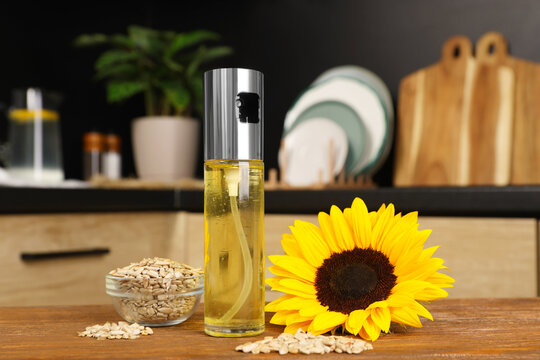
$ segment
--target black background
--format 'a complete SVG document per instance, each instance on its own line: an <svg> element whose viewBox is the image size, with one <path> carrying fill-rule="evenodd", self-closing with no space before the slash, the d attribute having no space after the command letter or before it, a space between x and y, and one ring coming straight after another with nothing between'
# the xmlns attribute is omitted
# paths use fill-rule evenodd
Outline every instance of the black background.
<svg viewBox="0 0 540 360"><path fill-rule="evenodd" d="M94 61L101 50L72 48L71 42L78 34L100 32L108 33L125 32L126 25L135 24L182 31L204 28L219 32L223 37L222 43L234 47L235 54L208 67L231 66L253 68L265 73L266 134L265 159L267 167L275 167L284 116L297 95L322 72L331 67L347 64L359 65L374 71L388 84L395 101L399 80L408 73L437 61L442 43L452 35L465 34L475 41L486 31L498 30L508 38L512 55L540 62L540 0L384 0L374 1L346 0L190 1L80 1L75 2L33 1L5 1L0 16L0 102L9 104L13 87L37 86L62 92L66 97L61 110L65 174L70 178L81 178L81 136L87 130L115 131L123 137L124 175L130 176L135 173L131 152L130 120L143 114L142 98L137 98L120 105L106 104L103 84L92 81ZM391 185L392 154L375 179L381 185ZM0 139L5 139L5 118L0 129Z"/></svg>

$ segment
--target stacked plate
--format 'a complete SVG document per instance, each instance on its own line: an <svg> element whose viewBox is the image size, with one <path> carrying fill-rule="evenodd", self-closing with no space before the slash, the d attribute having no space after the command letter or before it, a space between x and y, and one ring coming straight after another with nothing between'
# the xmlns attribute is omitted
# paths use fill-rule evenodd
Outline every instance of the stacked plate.
<svg viewBox="0 0 540 360"><path fill-rule="evenodd" d="M283 134L283 144L279 156L280 165L284 170L284 180L291 186L307 186L318 183L328 183L343 170L346 176L373 175L385 160L390 150L394 124L394 112L390 92L382 80L369 70L355 66L341 66L329 70L320 75L297 99L286 115Z"/></svg>

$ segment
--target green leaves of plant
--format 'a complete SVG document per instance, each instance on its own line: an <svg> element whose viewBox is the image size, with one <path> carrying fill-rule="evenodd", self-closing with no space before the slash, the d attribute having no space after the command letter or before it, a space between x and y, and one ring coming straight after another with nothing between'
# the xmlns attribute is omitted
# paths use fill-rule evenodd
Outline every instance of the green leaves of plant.
<svg viewBox="0 0 540 360"><path fill-rule="evenodd" d="M201 64L230 54L232 53L232 48L224 46L218 47L206 48L205 46L201 46L197 51L194 58L190 63L186 70L186 76L189 78L193 76L196 72Z"/></svg>
<svg viewBox="0 0 540 360"><path fill-rule="evenodd" d="M138 93L142 92L146 90L148 86L146 82L140 81L110 81L107 85L107 98L109 102L116 102L124 100Z"/></svg>
<svg viewBox="0 0 540 360"><path fill-rule="evenodd" d="M74 46L83 47L90 46L94 46L107 43L109 40L108 36L104 34L98 34L100 33L96 34L84 34L77 37L74 41Z"/></svg>
<svg viewBox="0 0 540 360"><path fill-rule="evenodd" d="M133 25L128 27L128 33L129 37L133 42L135 46L142 50L146 52L153 53L151 52L156 51L159 45L158 43L159 39L159 32L155 30Z"/></svg>
<svg viewBox="0 0 540 360"><path fill-rule="evenodd" d="M103 53L97 60L95 64L96 71L111 65L119 63L125 63L130 61L139 59L141 56L141 54L134 52L123 50L110 50Z"/></svg>
<svg viewBox="0 0 540 360"><path fill-rule="evenodd" d="M179 81L165 81L158 84L163 90L166 96L168 101L176 108L183 109L189 105L190 99L190 94L186 87L182 85Z"/></svg>
<svg viewBox="0 0 540 360"><path fill-rule="evenodd" d="M138 68L135 64L127 63L118 63L120 64L115 64L97 69L96 79L100 80L112 77L125 79L132 78L137 76Z"/></svg>
<svg viewBox="0 0 540 360"><path fill-rule="evenodd" d="M202 102L203 98L201 64L231 54L233 49L225 46L209 47L200 44L220 39L219 34L206 30L199 30L183 33L176 33L172 31L163 31L132 25L127 28L127 35L119 34L108 35L100 34L88 34L77 37L73 43L77 46L90 46L107 45L111 48L101 54L95 63L96 79L107 80L107 98L109 102L119 102L144 91L147 114L157 114L168 115L174 112L181 115L189 115L192 110L202 111Z"/></svg>
<svg viewBox="0 0 540 360"><path fill-rule="evenodd" d="M215 40L219 40L220 37L219 34L205 30L198 30L188 33L184 33L176 35L169 46L166 51L166 56L169 58L179 51L193 45L198 44L204 41Z"/></svg>

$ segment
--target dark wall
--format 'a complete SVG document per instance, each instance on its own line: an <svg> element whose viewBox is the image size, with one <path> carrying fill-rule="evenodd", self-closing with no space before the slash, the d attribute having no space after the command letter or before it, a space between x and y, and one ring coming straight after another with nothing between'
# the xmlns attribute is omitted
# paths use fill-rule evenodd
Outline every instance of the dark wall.
<svg viewBox="0 0 540 360"><path fill-rule="evenodd" d="M99 53L98 49L76 49L71 46L72 39L81 33L104 32L123 32L130 23L180 31L202 28L214 30L223 35L224 43L233 46L236 54L210 67L233 66L254 68L264 72L266 85L266 142L265 155L267 167L275 167L284 115L296 96L320 73L330 67L346 64L361 65L379 74L389 87L395 99L399 80L408 73L437 61L442 43L451 35L466 34L474 41L486 31L497 30L505 35L515 56L540 61L540 0L393 0L363 1L355 0L181 1L81 1L62 5L53 1L8 1L0 15L0 102L9 103L11 88L33 85L60 91L66 96L62 111L65 171L68 177L81 177L81 136L87 129L98 128L104 131L112 130L121 134L124 140L123 150L125 155L124 175L134 174L129 129L130 119L143 114L142 99L138 98L119 106L106 104L102 83L92 82L93 62ZM391 158L375 178L380 184L391 184ZM0 127L0 138L4 137L4 128Z"/></svg>

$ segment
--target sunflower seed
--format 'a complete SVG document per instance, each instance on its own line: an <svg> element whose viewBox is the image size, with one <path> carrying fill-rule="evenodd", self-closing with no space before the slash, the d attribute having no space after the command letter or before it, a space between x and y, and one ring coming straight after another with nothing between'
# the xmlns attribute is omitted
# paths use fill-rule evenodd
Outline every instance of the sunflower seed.
<svg viewBox="0 0 540 360"><path fill-rule="evenodd" d="M275 351L282 355L289 353L298 354L296 353L311 354L322 354L329 353L333 351L337 353L357 354L365 350L373 349L372 345L362 340L348 337L338 336L324 336L320 335L316 336L299 329L294 335L286 333L281 334L276 338L270 337L266 337L262 340L251 342L237 346L235 350L253 354L266 353Z"/></svg>
<svg viewBox="0 0 540 360"><path fill-rule="evenodd" d="M108 322L102 325L99 324L87 327L84 331L78 333L78 336L83 337L92 337L99 340L114 339L135 339L142 335L149 335L154 333L149 327L145 327L135 323L131 325L126 322L121 321L117 324Z"/></svg>
<svg viewBox="0 0 540 360"><path fill-rule="evenodd" d="M196 296L188 295L182 296L186 291L200 286L202 270L164 258L146 258L137 263L132 263L127 266L113 270L108 274L118 277L118 291L129 296L116 299L120 313L130 322L155 323L176 320L192 310L197 302ZM135 282L131 279L143 279Z"/></svg>

